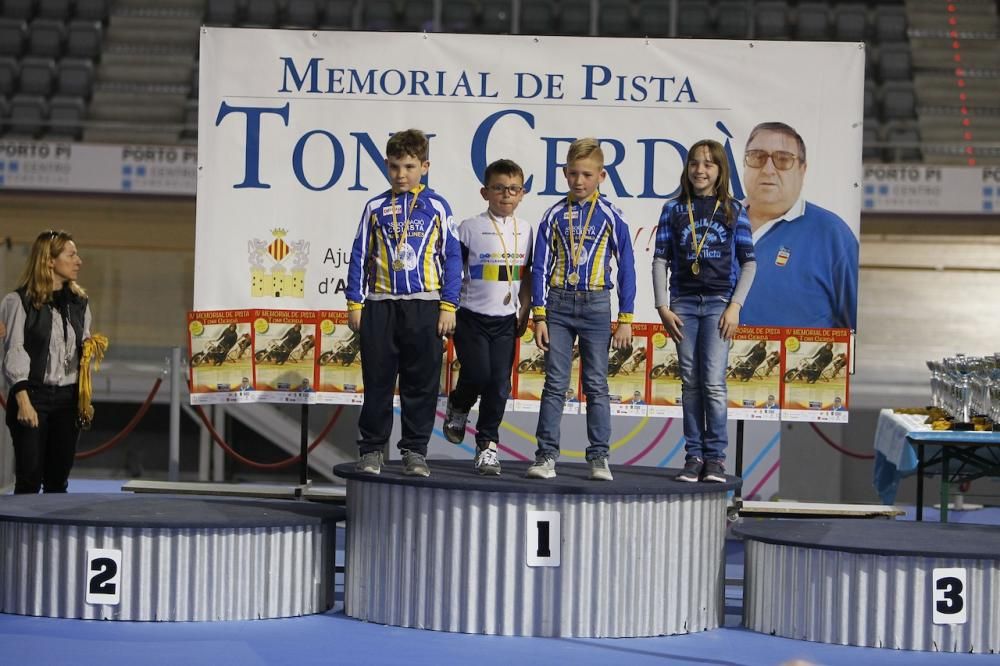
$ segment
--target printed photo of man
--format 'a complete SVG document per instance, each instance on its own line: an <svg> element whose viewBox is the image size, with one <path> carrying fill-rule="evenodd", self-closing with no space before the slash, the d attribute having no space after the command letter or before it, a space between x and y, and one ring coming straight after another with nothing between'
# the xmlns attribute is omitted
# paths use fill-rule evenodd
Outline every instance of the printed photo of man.
<svg viewBox="0 0 1000 666"><path fill-rule="evenodd" d="M747 195L746 201L757 259L757 270L753 285L739 316L743 325L824 328L856 328L859 241L848 225L836 214L804 199L802 191L807 169L806 145L796 130L784 123L767 121L756 126L749 135L744 156L744 184Z"/></svg>

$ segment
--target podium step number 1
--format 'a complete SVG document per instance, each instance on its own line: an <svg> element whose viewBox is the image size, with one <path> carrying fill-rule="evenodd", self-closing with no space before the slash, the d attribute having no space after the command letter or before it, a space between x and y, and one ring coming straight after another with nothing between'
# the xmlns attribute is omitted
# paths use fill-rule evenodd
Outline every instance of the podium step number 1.
<svg viewBox="0 0 1000 666"><path fill-rule="evenodd" d="M561 526L560 513L556 511L544 511L528 510L526 524L527 529L526 540L526 564L530 567L559 567L561 556Z"/></svg>

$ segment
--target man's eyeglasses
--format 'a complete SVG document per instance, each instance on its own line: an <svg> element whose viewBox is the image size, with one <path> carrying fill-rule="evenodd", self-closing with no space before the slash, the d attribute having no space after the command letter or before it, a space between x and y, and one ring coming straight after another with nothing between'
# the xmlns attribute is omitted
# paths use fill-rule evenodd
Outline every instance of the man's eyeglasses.
<svg viewBox="0 0 1000 666"><path fill-rule="evenodd" d="M796 161L800 159L796 154L785 151L775 151L771 153L763 150L749 150L745 152L744 161L746 166L753 168L763 168L770 157L775 168L779 170L789 170L794 166Z"/></svg>
<svg viewBox="0 0 1000 666"><path fill-rule="evenodd" d="M503 185L493 185L488 188L492 193L499 194L508 193L514 197L526 189L522 186L514 185L505 186Z"/></svg>

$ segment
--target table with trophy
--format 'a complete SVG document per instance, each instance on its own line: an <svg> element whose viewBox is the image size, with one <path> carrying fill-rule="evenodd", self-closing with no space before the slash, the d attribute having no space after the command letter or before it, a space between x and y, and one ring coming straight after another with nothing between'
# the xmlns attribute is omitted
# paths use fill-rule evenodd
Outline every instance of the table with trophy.
<svg viewBox="0 0 1000 666"><path fill-rule="evenodd" d="M968 482L987 476L1000 476L1000 353L991 356L972 357L961 354L938 361L929 361L932 404L926 407L906 409L884 409L880 414L875 437L875 465L873 481L884 503L893 504L900 479L915 473L917 477L916 519L923 520L923 476L928 473L940 475L940 522L947 522L951 484Z"/></svg>

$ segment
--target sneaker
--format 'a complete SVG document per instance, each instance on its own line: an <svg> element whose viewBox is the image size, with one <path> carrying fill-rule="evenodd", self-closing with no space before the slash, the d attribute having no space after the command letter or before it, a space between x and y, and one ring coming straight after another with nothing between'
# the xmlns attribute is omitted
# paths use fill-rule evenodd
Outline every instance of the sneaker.
<svg viewBox="0 0 1000 666"><path fill-rule="evenodd" d="M465 430L469 415L469 412L461 412L454 408L450 399L447 404L446 413L443 429L446 438L450 443L459 444L464 440Z"/></svg>
<svg viewBox="0 0 1000 666"><path fill-rule="evenodd" d="M590 480L610 481L614 479L610 469L607 457L602 457L600 458L596 458L589 461L590 467Z"/></svg>
<svg viewBox="0 0 1000 666"><path fill-rule="evenodd" d="M537 456L534 463L528 469L524 477L538 479L548 479L556 477L555 462L555 458L543 454Z"/></svg>
<svg viewBox="0 0 1000 666"><path fill-rule="evenodd" d="M493 442L489 442L486 448L477 448L474 460L474 466L477 472L481 475L501 475L500 464L497 449L497 444Z"/></svg>
<svg viewBox="0 0 1000 666"><path fill-rule="evenodd" d="M701 472L704 465L703 460L697 457L693 457L686 460L683 471L674 478L678 481L693 483L698 482L700 478Z"/></svg>
<svg viewBox="0 0 1000 666"><path fill-rule="evenodd" d="M381 451L373 451L362 455L355 468L358 472L376 475L380 474L383 463L383 455Z"/></svg>
<svg viewBox="0 0 1000 666"><path fill-rule="evenodd" d="M402 453L403 467L403 475L427 477L431 474L424 455L413 451L405 450Z"/></svg>
<svg viewBox="0 0 1000 666"><path fill-rule="evenodd" d="M726 478L724 465L721 460L709 460L705 462L702 473L701 480L705 482L720 483L726 483Z"/></svg>

